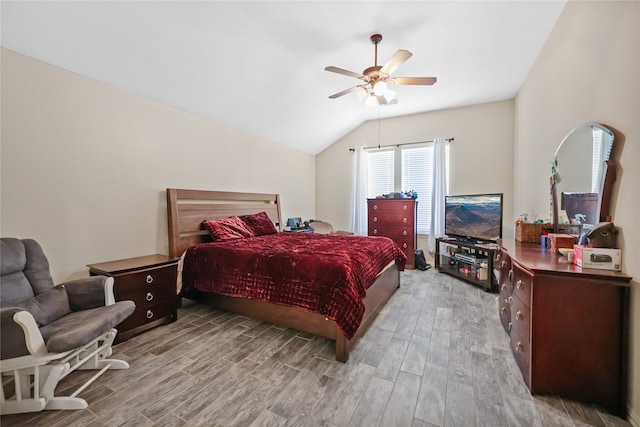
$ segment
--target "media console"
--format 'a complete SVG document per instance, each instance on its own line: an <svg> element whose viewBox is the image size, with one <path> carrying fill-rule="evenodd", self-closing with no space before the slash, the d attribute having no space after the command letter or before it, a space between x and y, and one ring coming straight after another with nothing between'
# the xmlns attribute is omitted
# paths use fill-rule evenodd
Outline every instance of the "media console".
<svg viewBox="0 0 640 427"><path fill-rule="evenodd" d="M480 286L487 291L498 291L497 281L493 273L494 265L494 258L498 250L498 245L489 243L484 244L480 243L465 242L454 239L446 238L437 238L435 252L435 266L439 271L465 280Z"/></svg>

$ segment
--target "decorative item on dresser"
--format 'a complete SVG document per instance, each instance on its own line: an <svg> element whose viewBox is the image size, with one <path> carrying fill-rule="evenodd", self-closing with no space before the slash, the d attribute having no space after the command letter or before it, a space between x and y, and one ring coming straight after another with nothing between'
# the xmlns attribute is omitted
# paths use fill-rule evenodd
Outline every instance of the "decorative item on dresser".
<svg viewBox="0 0 640 427"><path fill-rule="evenodd" d="M368 199L368 236L383 236L391 238L403 251L407 257L406 269L415 269L414 265L416 245L416 224L417 200L410 198L405 198L401 199Z"/></svg>
<svg viewBox="0 0 640 427"><path fill-rule="evenodd" d="M178 258L157 254L146 256L87 265L91 275L101 275L114 277L114 294L116 301L125 300L131 300L135 302L136 308L133 314L127 319L117 326L118 332L116 343L126 341L134 335L160 325L177 321L177 300L176 291Z"/></svg>
<svg viewBox="0 0 640 427"><path fill-rule="evenodd" d="M629 319L628 309L631 278L619 272L581 268L537 244L501 241L499 267L499 314L504 328L510 337L512 351L526 383L533 394L554 394L599 405L615 415L626 417L628 325Z"/></svg>

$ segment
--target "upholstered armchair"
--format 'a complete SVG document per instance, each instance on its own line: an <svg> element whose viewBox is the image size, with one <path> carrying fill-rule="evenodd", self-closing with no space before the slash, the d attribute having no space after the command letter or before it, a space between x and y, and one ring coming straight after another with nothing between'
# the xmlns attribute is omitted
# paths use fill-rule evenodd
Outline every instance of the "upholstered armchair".
<svg viewBox="0 0 640 427"><path fill-rule="evenodd" d="M108 359L112 353L111 347L117 331L113 328L134 312L135 304L131 301L114 302L112 277L97 276L71 281L55 286L49 270L49 264L40 245L32 239L1 238L0 317L0 349L1 357L0 364L3 386L0 390L0 414L6 414L39 411L45 409L82 409L87 407L87 402L76 396L108 369L125 369L129 367L126 361ZM57 383L71 372L79 369L94 369L99 371L70 396L54 396Z"/></svg>

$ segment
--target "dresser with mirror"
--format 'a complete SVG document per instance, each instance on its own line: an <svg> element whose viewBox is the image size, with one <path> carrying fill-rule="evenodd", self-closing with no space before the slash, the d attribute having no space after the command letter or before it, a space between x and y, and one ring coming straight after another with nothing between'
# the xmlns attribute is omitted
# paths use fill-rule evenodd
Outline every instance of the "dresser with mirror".
<svg viewBox="0 0 640 427"><path fill-rule="evenodd" d="M510 339L512 352L526 384L533 394L553 394L598 405L618 416L626 417L630 277L621 272L581 268L537 243L523 243L509 240L500 242L498 265L499 311L501 322ZM599 124L587 123L572 130L563 140L553 156L554 176L551 180L552 210L555 231L563 231L564 224L559 224L559 214L564 210L571 219L577 214L583 224L592 224L609 219L612 188L615 177L615 164L611 156L614 145L614 132Z"/></svg>

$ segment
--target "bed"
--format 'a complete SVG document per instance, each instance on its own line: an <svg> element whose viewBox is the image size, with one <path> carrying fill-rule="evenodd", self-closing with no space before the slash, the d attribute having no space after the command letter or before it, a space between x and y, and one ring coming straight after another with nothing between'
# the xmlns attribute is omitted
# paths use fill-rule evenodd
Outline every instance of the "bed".
<svg viewBox="0 0 640 427"><path fill-rule="evenodd" d="M337 310L319 314L303 304L301 308L284 305L279 301L269 302L265 298L240 296L232 292L219 293L206 287L208 274L215 274L202 263L198 264L196 259L220 260L221 252L216 252L214 256L202 251L220 251L219 242L212 243L208 233L202 226L203 220L217 220L234 216L247 216L264 212L278 230L282 229L279 194L225 192L168 188L167 195L169 250L171 256L179 257L185 254L182 289L183 295L215 307L325 337L335 341L336 361L347 362L350 352L384 305L399 286L400 272L404 266L403 253L392 261L379 266L373 274L364 270L373 268L368 261L364 267L348 268L348 274L357 282L363 280L366 291L359 293L361 297L357 303L362 305L361 313L357 313L358 320L355 325L347 323ZM231 246L247 251L247 247L258 245L261 239L272 238L281 243L272 243L275 252L278 246L287 246L295 253L298 247L320 245L325 240L337 239L334 244L344 248L346 243L356 243L360 240L391 239L317 235L300 236L308 233L278 233L271 236L250 237L246 242L229 242ZM336 286L330 276L319 281L319 286L333 290ZM222 261L214 268L216 275L225 265L235 263L235 257L228 261ZM288 284L286 276L283 280L283 286ZM243 288L243 281L236 288Z"/></svg>

